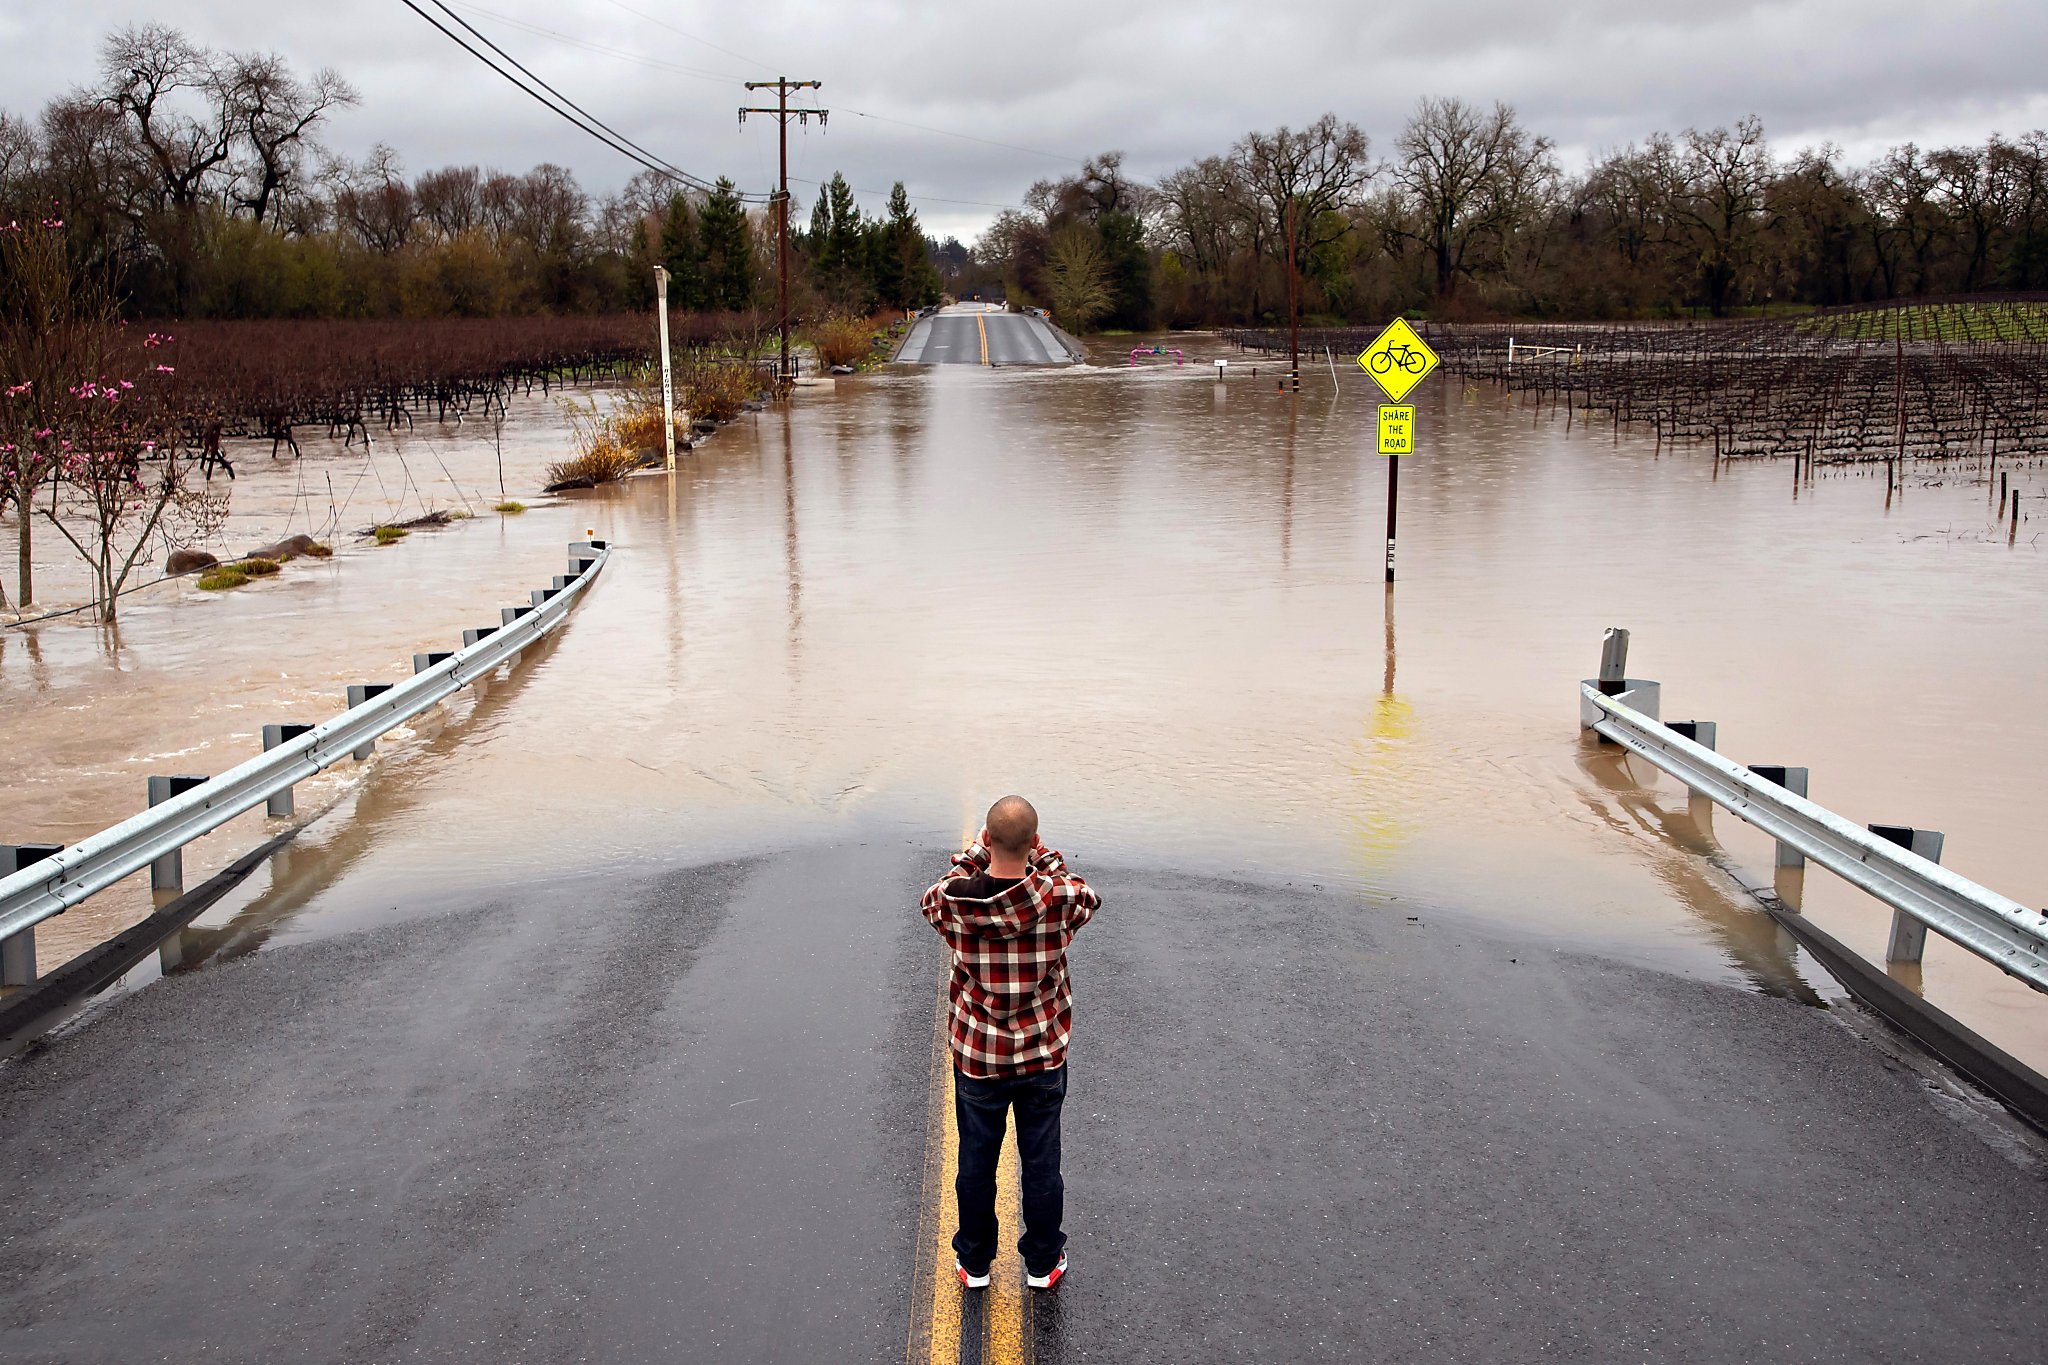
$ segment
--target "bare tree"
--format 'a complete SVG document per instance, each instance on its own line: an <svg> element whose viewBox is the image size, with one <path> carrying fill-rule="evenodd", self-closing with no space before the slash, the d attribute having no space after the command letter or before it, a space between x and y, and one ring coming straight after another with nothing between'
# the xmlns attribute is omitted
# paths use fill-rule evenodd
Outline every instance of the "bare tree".
<svg viewBox="0 0 2048 1365"><path fill-rule="evenodd" d="M160 24L126 27L109 36L103 44L101 101L126 118L154 173L162 206L188 212L208 196L208 183L229 160L235 133L234 117L237 92L233 75L213 54L190 43L180 32Z"/></svg>
<svg viewBox="0 0 2048 1365"><path fill-rule="evenodd" d="M234 58L228 79L237 95L232 106L237 133L248 152L248 163L242 167L233 196L259 222L267 221L275 201L301 193L305 161L316 127L334 110L354 107L361 102L357 92L332 69L322 69L306 84L294 77L280 56L252 54Z"/></svg>
<svg viewBox="0 0 2048 1365"><path fill-rule="evenodd" d="M1431 255L1439 298L1453 297L1459 277L1503 261L1512 237L1534 214L1557 175L1551 140L1524 130L1513 107L1498 102L1486 113L1456 98L1425 97L1398 137L1392 173L1412 215L1414 226L1404 229Z"/></svg>
<svg viewBox="0 0 2048 1365"><path fill-rule="evenodd" d="M1287 252L1285 226L1293 210L1295 259L1303 263L1320 248L1337 242L1351 230L1350 210L1354 209L1379 168L1371 161L1369 139L1354 123L1340 122L1329 113L1299 131L1282 126L1270 134L1250 133L1231 150L1237 181L1246 197L1239 206L1259 219L1255 235L1263 245L1270 242L1274 260L1285 260Z"/></svg>

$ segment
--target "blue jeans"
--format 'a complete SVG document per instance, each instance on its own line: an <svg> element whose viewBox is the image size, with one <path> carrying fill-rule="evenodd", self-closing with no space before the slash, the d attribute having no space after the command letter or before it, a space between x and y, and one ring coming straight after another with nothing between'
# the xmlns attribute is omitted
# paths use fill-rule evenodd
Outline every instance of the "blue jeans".
<svg viewBox="0 0 2048 1365"><path fill-rule="evenodd" d="M1060 1170L1060 1114L1067 1087L1067 1069L1063 1066L1056 1070L995 1079L975 1079L955 1071L955 1104L959 1151L956 1193L960 1226L952 1242L960 1264L973 1274L986 1274L997 1249L996 1179L998 1161L1010 1109L1015 1109L1021 1170L1023 1233L1017 1244L1029 1274L1045 1275L1057 1264L1067 1239L1062 1230L1064 1186Z"/></svg>

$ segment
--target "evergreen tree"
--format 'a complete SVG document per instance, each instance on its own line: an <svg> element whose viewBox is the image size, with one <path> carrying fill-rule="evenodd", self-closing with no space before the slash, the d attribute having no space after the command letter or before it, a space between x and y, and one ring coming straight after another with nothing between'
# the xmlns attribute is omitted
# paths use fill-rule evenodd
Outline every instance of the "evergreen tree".
<svg viewBox="0 0 2048 1365"><path fill-rule="evenodd" d="M1151 259L1145 243L1143 224L1133 213L1109 212L1101 215L1096 224L1101 240L1109 275L1113 302L1104 325L1114 328L1143 331L1152 325Z"/></svg>
<svg viewBox="0 0 2048 1365"><path fill-rule="evenodd" d="M684 195L678 193L672 196L661 233L661 261L671 275L669 295L671 308L695 313L706 307L706 276L704 254L695 218Z"/></svg>
<svg viewBox="0 0 2048 1365"><path fill-rule="evenodd" d="M816 276L821 291L835 307L846 312L865 313L873 303L868 280L868 234L853 191L843 175L836 171L822 192L812 220L812 250Z"/></svg>
<svg viewBox="0 0 2048 1365"><path fill-rule="evenodd" d="M929 259L928 245L901 181L894 184L888 203L888 218L875 224L871 243L869 279L874 295L882 303L893 308L911 309L936 301L940 287L937 274Z"/></svg>
<svg viewBox="0 0 2048 1365"><path fill-rule="evenodd" d="M730 180L722 176L700 213L698 226L704 265L704 291L708 307L716 310L743 311L753 306L756 276L751 233L744 209Z"/></svg>

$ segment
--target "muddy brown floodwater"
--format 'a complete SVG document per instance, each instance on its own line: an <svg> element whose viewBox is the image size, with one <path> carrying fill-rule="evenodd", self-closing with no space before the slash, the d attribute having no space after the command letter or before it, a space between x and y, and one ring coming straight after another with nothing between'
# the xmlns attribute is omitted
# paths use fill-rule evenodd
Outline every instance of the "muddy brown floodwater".
<svg viewBox="0 0 2048 1365"><path fill-rule="evenodd" d="M1419 391L1419 456L1403 461L1399 587L1382 589L1385 464L1369 451L1375 394L1359 372L1312 370L1298 402L1274 393L1273 368L1206 338L1177 338L1189 364L1122 365L1130 339L1098 344L1095 365L1055 371L941 367L860 377L734 424L669 477L548 501L531 496L565 432L543 404L524 409L507 438L509 487L534 510L500 520L489 432L415 435L408 466L483 501L479 518L384 549L360 548L215 600L175 586L139 596L114 639L74 622L0 633L0 743L15 773L0 796L0 831L70 840L135 809L146 771L213 771L252 750L262 721L330 715L345 682L389 678L557 571L563 543L590 528L616 544L612 566L566 630L513 673L320 789L334 812L206 921L245 948L416 914L476 886L556 898L573 933L581 871L678 863L847 835L929 842L953 837L994 793L1020 789L1039 801L1050 837L1087 861L1180 866L1358 888L1361 912L1500 921L1545 941L1797 995L1833 988L1689 843L1682 788L1581 742L1575 693L1609 624L1634 631L1633 673L1663 681L1666 714L1715 719L1730 757L1811 766L1813 797L1852 818L1944 829L1947 866L2038 905L2048 853L2034 829L2048 757L2048 634L2039 629L2048 565L2031 525L2008 547L1978 471L1924 470L1888 506L1882 476L1832 470L1797 490L1787 464L1715 466L1708 455L1539 414L1497 390L1436 379ZM1926 994L2037 1065L2048 1064L2048 1003L1942 941L1929 942ZM1890 912L1815 870L1803 892L1809 914L1876 959ZM304 469L247 459L237 497L274 510L356 458L310 444ZM74 952L143 904L141 892L60 919L46 939ZM200 873L256 841L259 821L246 816L190 857ZM1748 868L1769 869L1769 844L1726 815L1715 831ZM373 456L388 490L397 443Z"/></svg>

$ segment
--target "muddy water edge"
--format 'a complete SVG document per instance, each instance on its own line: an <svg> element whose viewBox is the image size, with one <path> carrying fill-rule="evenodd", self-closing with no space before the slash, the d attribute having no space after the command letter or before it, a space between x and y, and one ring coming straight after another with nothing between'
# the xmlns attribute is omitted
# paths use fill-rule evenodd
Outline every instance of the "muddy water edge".
<svg viewBox="0 0 2048 1365"><path fill-rule="evenodd" d="M580 871L676 863L857 833L925 844L952 839L993 793L1016 788L1038 799L1052 837L1085 863L1195 868L1356 888L1359 913L1494 924L1554 944L1809 998L1826 978L1701 857L1681 788L1580 739L1575 696L1609 624L1633 629L1632 672L1663 681L1666 716L1718 720L1722 751L1743 762L1810 765L1815 798L1852 818L1944 829L1948 866L2028 903L2040 903L2048 852L2031 828L2048 762L2048 637L2038 627L2048 569L2033 525L2009 545L1978 465L1921 468L1889 499L1881 472L1734 463L1530 407L1497 389L1435 379L1418 392L1420 454L1402 463L1399 585L1382 585L1386 464L1369 451L1375 395L1363 374L1310 370L1298 401L1275 392L1274 366L1202 338L1176 338L1189 364L1124 365L1126 338L1071 371L945 367L860 377L733 424L679 471L564 499L533 496L567 429L547 405L518 409L504 436L508 491L533 510L500 518L493 433L432 430L361 455L309 442L303 465L244 457L230 534L253 545L286 520L334 518L329 481L379 489L373 517L341 513L335 531L440 505L479 515L381 549L339 534L336 559L220 596L173 584L137 596L114 633L68 620L0 633L0 838L72 841L138 808L148 772L215 772L255 750L261 723L332 715L347 682L389 680L559 570L562 543L592 529L617 545L612 568L564 633L509 674L312 794L333 812L203 924L225 948L289 941L430 910L479 889L572 896ZM2048 1003L1945 943L1929 941L1926 994L2037 1066L2048 1066ZM1890 913L1815 870L1801 889L1807 914L1876 959ZM147 908L140 885L66 915L43 934L45 964L87 947ZM188 883L259 840L261 817L246 816L188 853ZM1712 832L1746 867L1768 870L1769 844L1728 816ZM2037 493L2042 471L2000 466Z"/></svg>

